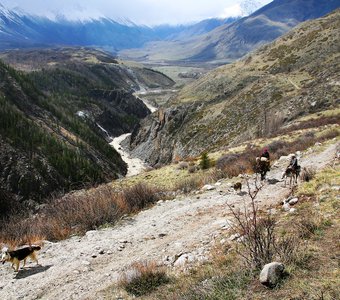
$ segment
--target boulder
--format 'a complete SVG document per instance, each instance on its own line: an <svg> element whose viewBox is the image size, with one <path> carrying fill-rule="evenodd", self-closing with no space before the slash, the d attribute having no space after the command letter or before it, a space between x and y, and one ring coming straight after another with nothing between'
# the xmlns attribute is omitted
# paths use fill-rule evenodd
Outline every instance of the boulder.
<svg viewBox="0 0 340 300"><path fill-rule="evenodd" d="M284 203L282 207L284 211L288 212L290 209L291 208L289 203Z"/></svg>
<svg viewBox="0 0 340 300"><path fill-rule="evenodd" d="M216 187L211 185L205 185L205 187L204 185L202 189L204 190L208 190L208 191L216 189Z"/></svg>
<svg viewBox="0 0 340 300"><path fill-rule="evenodd" d="M299 200L298 198L293 198L291 199L287 202L291 205L295 205Z"/></svg>
<svg viewBox="0 0 340 300"><path fill-rule="evenodd" d="M276 262L271 262L273 263L266 264L263 268L260 274L260 282L264 285L268 287L272 287L276 286L278 282L282 279L284 270L284 266L282 263Z"/></svg>

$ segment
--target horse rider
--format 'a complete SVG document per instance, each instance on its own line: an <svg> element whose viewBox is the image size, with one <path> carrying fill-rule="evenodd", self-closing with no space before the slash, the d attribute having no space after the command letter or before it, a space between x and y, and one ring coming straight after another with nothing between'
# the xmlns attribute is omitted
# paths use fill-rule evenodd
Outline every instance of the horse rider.
<svg viewBox="0 0 340 300"><path fill-rule="evenodd" d="M268 149L269 148L264 148L262 153L260 157L264 157L268 159L269 162L270 159L270 155Z"/></svg>
<svg viewBox="0 0 340 300"><path fill-rule="evenodd" d="M295 154L294 153L291 157L291 159L288 167L287 168L287 169L290 168L295 171L299 169L301 167L298 164L298 160Z"/></svg>

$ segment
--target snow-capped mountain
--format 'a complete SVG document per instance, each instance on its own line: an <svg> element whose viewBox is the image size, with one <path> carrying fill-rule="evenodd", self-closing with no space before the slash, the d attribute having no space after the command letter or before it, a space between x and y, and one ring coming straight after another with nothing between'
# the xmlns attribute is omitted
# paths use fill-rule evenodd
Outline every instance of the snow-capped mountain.
<svg viewBox="0 0 340 300"><path fill-rule="evenodd" d="M129 20L123 19L118 22L114 20L104 17L79 21L71 21L62 16L58 16L54 19L50 19L46 17L33 16L21 11L9 10L0 4L0 50L16 48L54 46L66 45L69 46L95 46L104 48L113 52L120 49L141 47L145 42L157 40L162 40L179 36L187 35L191 36L207 32L213 28L235 19L229 19L225 20L213 19L208 22L201 22L197 24L178 26L173 26L165 25L152 28L145 26L140 26L135 24ZM209 22L209 26L205 25Z"/></svg>

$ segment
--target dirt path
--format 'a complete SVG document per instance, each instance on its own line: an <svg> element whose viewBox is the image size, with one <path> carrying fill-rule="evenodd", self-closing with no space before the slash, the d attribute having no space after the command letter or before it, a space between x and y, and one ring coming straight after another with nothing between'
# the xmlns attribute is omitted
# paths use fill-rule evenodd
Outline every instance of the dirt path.
<svg viewBox="0 0 340 300"><path fill-rule="evenodd" d="M180 261L175 262L175 257L181 256L183 260L199 261L207 259L211 247L215 240L224 236L228 223L227 219L228 213L226 203L234 203L237 207L250 200L245 193L237 194L229 190L230 184L226 181L222 181L214 190L201 192L195 195L180 197L172 201L161 201L151 209L143 211L131 218L125 219L115 227L97 231L91 231L82 237L76 237L56 243L46 243L39 256L42 266L36 266L29 263L27 269L14 274L8 263L0 268L0 299L101 299L100 291L114 283L123 270L136 261L145 260L153 260L174 266L180 265ZM282 182L271 184L266 182L256 199L263 205L275 205L282 201L290 192L289 188L284 188ZM301 158L301 166L307 166L312 165L319 169L325 167L335 157L335 144L322 151L311 153ZM287 164L287 160L280 160L273 166L268 178L274 181L279 179L283 169Z"/></svg>

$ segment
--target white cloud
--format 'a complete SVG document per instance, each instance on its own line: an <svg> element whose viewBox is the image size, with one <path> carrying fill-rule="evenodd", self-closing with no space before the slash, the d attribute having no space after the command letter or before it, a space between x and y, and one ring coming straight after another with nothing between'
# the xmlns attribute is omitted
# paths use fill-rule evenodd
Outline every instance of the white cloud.
<svg viewBox="0 0 340 300"><path fill-rule="evenodd" d="M242 15L242 11L241 7L239 3L238 3L231 6L224 8L223 13L218 16L222 18L235 17L240 16Z"/></svg>
<svg viewBox="0 0 340 300"><path fill-rule="evenodd" d="M244 1L256 1L254 0L29 0L0 0L6 7L10 8L17 7L32 14L47 16L63 15L70 19L74 19L97 18L101 16L105 16L115 19L129 19L138 24L144 24L151 25L168 23L172 24L185 23L215 17L228 17L242 15L241 4ZM268 3L272 0L255 0L263 5Z"/></svg>

